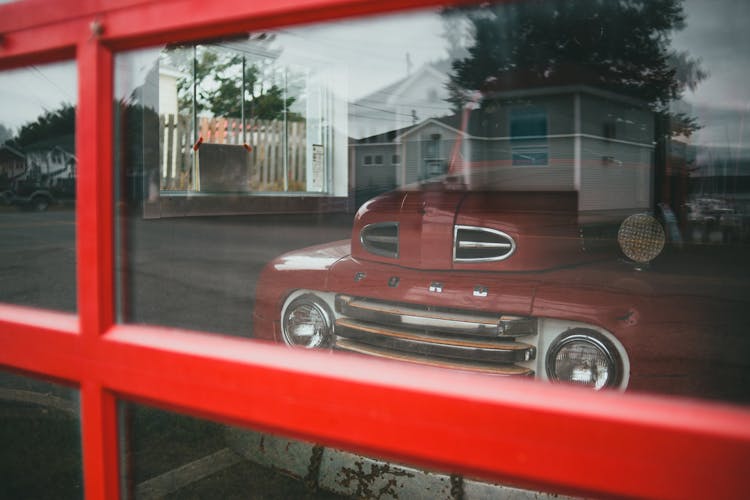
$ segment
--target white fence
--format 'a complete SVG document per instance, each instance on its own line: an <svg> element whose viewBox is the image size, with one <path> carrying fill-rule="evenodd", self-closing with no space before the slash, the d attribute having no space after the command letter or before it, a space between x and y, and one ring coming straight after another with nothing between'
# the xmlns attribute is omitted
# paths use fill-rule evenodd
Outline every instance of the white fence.
<svg viewBox="0 0 750 500"><path fill-rule="evenodd" d="M296 191L305 190L306 152L306 125L304 121L261 120L253 119L247 120L244 135L241 119L214 117L199 117L197 136L201 138L203 143L246 145L250 146L250 186L242 186L240 190L263 191ZM192 174L194 143L190 116L169 114L160 116L161 190L190 190L194 188ZM284 178L286 172L286 184Z"/></svg>

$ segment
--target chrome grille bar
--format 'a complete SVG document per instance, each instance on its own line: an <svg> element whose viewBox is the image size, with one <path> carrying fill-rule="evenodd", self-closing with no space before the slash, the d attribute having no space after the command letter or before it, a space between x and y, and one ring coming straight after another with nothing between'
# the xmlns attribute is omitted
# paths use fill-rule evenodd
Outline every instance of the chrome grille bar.
<svg viewBox="0 0 750 500"><path fill-rule="evenodd" d="M373 346L349 339L339 339L336 344L336 349L351 352L387 359L411 362L417 364L480 373L504 376L534 376L534 370L512 364L502 364L496 365L467 361L461 362L440 358L432 358L418 355L401 353Z"/></svg>
<svg viewBox="0 0 750 500"><path fill-rule="evenodd" d="M494 338L479 339L427 333L393 327L383 327L340 317L336 322L335 329L337 336L358 341L372 346L410 354L415 354L485 362L506 363L529 361L535 357L535 347L528 344Z"/></svg>
<svg viewBox="0 0 750 500"><path fill-rule="evenodd" d="M342 315L359 320L378 324L404 326L419 329L463 335L475 335L483 337L516 337L536 334L536 321L532 318L511 315L448 311L442 310L437 311L410 305L389 303L340 295L336 299L336 310Z"/></svg>

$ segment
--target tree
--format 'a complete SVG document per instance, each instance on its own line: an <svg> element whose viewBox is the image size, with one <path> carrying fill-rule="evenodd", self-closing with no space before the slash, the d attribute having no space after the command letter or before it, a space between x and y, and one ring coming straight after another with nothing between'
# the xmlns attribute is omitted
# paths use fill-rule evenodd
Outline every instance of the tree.
<svg viewBox="0 0 750 500"><path fill-rule="evenodd" d="M445 14L465 13L470 22L475 36L467 57L454 62L449 88L452 100L459 108L468 100L467 91L490 91L509 79L521 79L526 83L539 84L560 82L583 83L642 100L658 114L669 114L670 103L681 96L686 88L693 88L708 75L700 66L700 61L670 48L672 32L684 28L685 17L680 0L584 0L573 2L566 0L543 1L532 0L518 3L503 3L480 11L450 9ZM697 128L695 120L685 115L672 115L672 120L680 132L689 133Z"/></svg>
<svg viewBox="0 0 750 500"><path fill-rule="evenodd" d="M47 110L33 121L25 124L19 130L16 136L12 141L16 146L22 148L49 141L51 138L55 138L73 136L75 129L75 117L76 109L74 105L65 103L55 110Z"/></svg>
<svg viewBox="0 0 750 500"><path fill-rule="evenodd" d="M242 97L243 81L242 67L243 55L231 48L224 48L217 50L213 47L200 46L196 48L195 63L193 67L193 47L180 46L168 52L167 58L184 74L192 76L178 79L178 98L180 109L184 112L191 111L194 104L198 113L208 111L215 116L239 118L242 114L243 97L246 116L264 119L279 119L286 113L288 119L300 119L299 115L290 113L289 108L295 101L294 97L284 98L284 89L275 83L273 75L273 59L269 62L267 57L257 57L245 58L244 88L246 94ZM269 48L274 37L264 34L252 35L247 41L261 53L276 53Z"/></svg>
<svg viewBox="0 0 750 500"><path fill-rule="evenodd" d="M244 83L244 103L246 116L268 120L281 119L286 112L288 119L299 119L298 115L292 116L288 108L296 101L294 97L284 98L284 90L275 83L268 85L258 64L246 64ZM216 66L213 75L218 87L207 95L211 111L215 116L238 117L242 114L242 102L240 98L243 90L243 80L237 73L237 69L242 67L242 56L234 55L223 63Z"/></svg>
<svg viewBox="0 0 750 500"><path fill-rule="evenodd" d="M13 133L11 129L2 124L0 124L0 144L3 144L7 141L13 137Z"/></svg>

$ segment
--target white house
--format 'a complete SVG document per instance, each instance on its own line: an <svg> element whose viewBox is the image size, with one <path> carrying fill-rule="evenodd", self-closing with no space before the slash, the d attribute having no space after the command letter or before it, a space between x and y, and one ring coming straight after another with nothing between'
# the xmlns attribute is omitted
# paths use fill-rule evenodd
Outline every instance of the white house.
<svg viewBox="0 0 750 500"><path fill-rule="evenodd" d="M374 136L417 124L429 118L452 114L451 105L447 100L448 96L446 85L449 79L450 65L449 60L424 65L406 77L349 104L349 133L351 138L358 139Z"/></svg>
<svg viewBox="0 0 750 500"><path fill-rule="evenodd" d="M650 208L652 199L654 164L654 115L644 104L633 99L586 86L561 86L495 93L484 97L482 107L446 117L427 119L399 135L394 142L394 149L400 152L401 163L397 175L399 184L404 185L439 175L452 174L462 176L468 187L478 189L554 191L578 191L580 211L614 211Z"/></svg>

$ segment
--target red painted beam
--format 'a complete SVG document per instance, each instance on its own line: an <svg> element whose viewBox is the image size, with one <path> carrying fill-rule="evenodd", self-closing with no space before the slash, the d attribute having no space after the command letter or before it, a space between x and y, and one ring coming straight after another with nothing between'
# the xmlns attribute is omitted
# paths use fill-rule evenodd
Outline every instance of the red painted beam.
<svg viewBox="0 0 750 500"><path fill-rule="evenodd" d="M79 90L76 121L76 147L78 166L76 190L77 204L76 216L77 220L78 304L82 333L89 340L111 327L114 321L114 224L113 109L113 57L111 52L100 44L96 38L83 38L78 47L78 74Z"/></svg>
<svg viewBox="0 0 750 500"><path fill-rule="evenodd" d="M127 398L230 423L240 424L429 467L573 494L680 498L735 497L745 491L747 466L750 462L750 411L726 406L613 393L605 394L529 381L466 375L345 355L291 350L286 347L212 335L122 326L106 335L97 357L108 362L98 370L106 385Z"/></svg>
<svg viewBox="0 0 750 500"><path fill-rule="evenodd" d="M38 310L27 307L0 304L0 364L13 369L26 371L49 377L73 381L80 380L83 376L80 354L77 316L71 314Z"/></svg>
<svg viewBox="0 0 750 500"><path fill-rule="evenodd" d="M79 41L77 54L79 91L76 121L76 147L78 166L76 190L77 248L78 305L81 331L80 341L87 369L81 382L84 488L86 498L116 499L119 493L119 447L116 399L100 382L101 378L91 365L100 366L103 358L98 357L100 336L113 325L115 312L114 269L114 223L113 110L113 57L111 51L101 45L98 36L85 36Z"/></svg>

